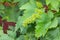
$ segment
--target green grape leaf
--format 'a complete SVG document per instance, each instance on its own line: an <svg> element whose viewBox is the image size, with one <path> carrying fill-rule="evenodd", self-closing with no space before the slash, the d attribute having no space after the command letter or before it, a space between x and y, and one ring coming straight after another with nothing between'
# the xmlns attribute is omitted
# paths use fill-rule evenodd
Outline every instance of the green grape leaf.
<svg viewBox="0 0 60 40"><path fill-rule="evenodd" d="M41 18L36 21L37 24L36 27L35 27L36 29L35 29L35 35L37 37L45 36L46 33L46 34L49 28L51 27L51 28L54 28L57 27L58 24L58 21L57 18L55 18L52 20L52 19L55 16L52 14L52 12L48 12L48 14L46 14L44 13L41 15ZM48 17L47 16L48 16ZM51 21L52 20L52 21Z"/></svg>
<svg viewBox="0 0 60 40"><path fill-rule="evenodd" d="M56 18L54 18L51 23L49 27L49 28L53 28L57 27L58 23L58 19Z"/></svg>
<svg viewBox="0 0 60 40"><path fill-rule="evenodd" d="M46 0L46 4L49 5L50 3L51 7L51 10L54 10L59 11L59 0Z"/></svg>
<svg viewBox="0 0 60 40"><path fill-rule="evenodd" d="M32 9L31 10L35 8L34 5L31 4L31 3L27 3L21 7L20 8L20 9L24 9L28 10ZM28 5L28 6L27 7L27 5Z"/></svg>
<svg viewBox="0 0 60 40"><path fill-rule="evenodd" d="M16 37L16 33L12 31L8 30L7 32L9 36L10 37L15 38Z"/></svg>
<svg viewBox="0 0 60 40"><path fill-rule="evenodd" d="M48 29L55 28L57 27L58 23L58 22L57 18L54 18L53 20L45 23L39 20L36 27L35 32L36 37L46 36L44 35L47 33Z"/></svg>
<svg viewBox="0 0 60 40"><path fill-rule="evenodd" d="M41 38L41 40L60 40L60 28L59 27L53 30L52 28L50 31L48 31L45 37Z"/></svg>
<svg viewBox="0 0 60 40"><path fill-rule="evenodd" d="M48 17L51 19L53 19L54 15L54 13L50 11L48 11Z"/></svg>
<svg viewBox="0 0 60 40"><path fill-rule="evenodd" d="M5 34L1 36L0 39L1 40L14 40L14 39L10 37L6 34Z"/></svg>
<svg viewBox="0 0 60 40"><path fill-rule="evenodd" d="M48 30L49 26L51 23L52 22L49 22L45 24L40 22L41 23L37 24L35 31L35 36L38 37L45 36L45 35Z"/></svg>
<svg viewBox="0 0 60 40"><path fill-rule="evenodd" d="M34 1L30 0L30 2L27 3L21 6L20 8L21 10L26 9L26 10L31 10L36 8L36 5ZM32 1L32 2L31 1ZM33 2L33 3L32 2Z"/></svg>

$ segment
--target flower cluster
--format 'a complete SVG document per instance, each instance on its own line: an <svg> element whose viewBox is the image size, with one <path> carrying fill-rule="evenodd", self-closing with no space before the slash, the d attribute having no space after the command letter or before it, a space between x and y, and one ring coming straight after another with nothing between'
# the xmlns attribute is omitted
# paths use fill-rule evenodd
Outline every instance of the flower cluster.
<svg viewBox="0 0 60 40"><path fill-rule="evenodd" d="M41 10L37 9L35 9L35 13L33 14L31 15L33 16L31 16L24 21L23 22L23 26L25 27L29 24L34 22L36 19L40 18L40 14L42 13Z"/></svg>
<svg viewBox="0 0 60 40"><path fill-rule="evenodd" d="M41 2L40 2L36 2L37 9L38 8L44 7L43 6Z"/></svg>

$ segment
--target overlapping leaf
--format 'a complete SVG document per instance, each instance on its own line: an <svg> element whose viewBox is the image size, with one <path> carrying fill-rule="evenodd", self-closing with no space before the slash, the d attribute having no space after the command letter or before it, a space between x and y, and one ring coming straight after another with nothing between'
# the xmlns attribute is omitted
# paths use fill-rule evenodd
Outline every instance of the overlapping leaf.
<svg viewBox="0 0 60 40"><path fill-rule="evenodd" d="M47 15L44 15L45 17L42 18L42 20L41 19L37 21L37 26L36 26L35 35L36 37L41 37L41 36L44 36L47 33L48 29L57 27L58 24L58 20L56 18L53 19L53 21L51 21L51 19L49 20L49 18L50 16L46 17ZM43 18L45 18L44 20ZM48 20L48 21L45 21ZM46 19L46 20L45 19Z"/></svg>

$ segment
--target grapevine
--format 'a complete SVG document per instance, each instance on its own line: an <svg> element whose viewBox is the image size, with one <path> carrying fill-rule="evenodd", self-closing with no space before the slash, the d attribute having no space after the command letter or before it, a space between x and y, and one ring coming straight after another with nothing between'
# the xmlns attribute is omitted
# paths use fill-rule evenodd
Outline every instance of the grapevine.
<svg viewBox="0 0 60 40"><path fill-rule="evenodd" d="M0 0L0 40L60 40L60 0Z"/></svg>

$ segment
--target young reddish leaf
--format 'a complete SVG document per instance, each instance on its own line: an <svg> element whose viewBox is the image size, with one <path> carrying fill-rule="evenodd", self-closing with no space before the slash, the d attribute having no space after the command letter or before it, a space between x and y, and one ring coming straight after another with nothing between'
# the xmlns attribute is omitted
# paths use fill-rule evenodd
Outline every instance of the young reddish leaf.
<svg viewBox="0 0 60 40"><path fill-rule="evenodd" d="M46 5L43 6L45 9L46 14L48 10L48 6Z"/></svg>
<svg viewBox="0 0 60 40"><path fill-rule="evenodd" d="M8 26L15 26L16 23L14 22L7 22L8 24Z"/></svg>
<svg viewBox="0 0 60 40"><path fill-rule="evenodd" d="M16 23L12 22L7 22L5 19L3 22L3 31L6 35L7 33L8 27L11 26L15 26Z"/></svg>
<svg viewBox="0 0 60 40"><path fill-rule="evenodd" d="M5 21L3 23L3 31L6 35L7 33L8 27L8 23L9 22Z"/></svg>
<svg viewBox="0 0 60 40"><path fill-rule="evenodd" d="M7 7L11 5L9 4L11 3L7 2L2 3Z"/></svg>

